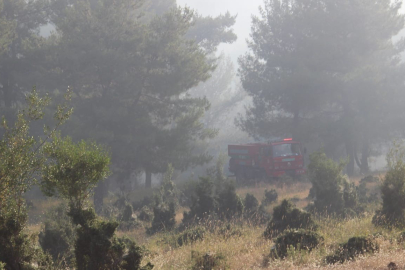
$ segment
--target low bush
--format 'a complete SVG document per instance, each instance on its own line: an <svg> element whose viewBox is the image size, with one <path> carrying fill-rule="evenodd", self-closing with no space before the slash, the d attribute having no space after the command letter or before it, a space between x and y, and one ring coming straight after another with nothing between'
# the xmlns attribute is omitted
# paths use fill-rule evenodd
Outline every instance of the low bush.
<svg viewBox="0 0 405 270"><path fill-rule="evenodd" d="M273 258L280 258L282 259L286 257L289 249L293 248L297 250L304 250L310 252L320 244L323 242L323 238L317 233L309 230L300 229L298 230L288 230L276 238L274 247L271 251L270 256Z"/></svg>
<svg viewBox="0 0 405 270"><path fill-rule="evenodd" d="M154 217L152 221L152 226L146 230L148 234L153 234L162 231L168 231L172 230L175 226L176 223L175 218L175 207L173 203L167 205L164 204L155 206L153 209L153 215Z"/></svg>
<svg viewBox="0 0 405 270"><path fill-rule="evenodd" d="M375 215L373 218L373 222L376 226L399 227L405 226L405 147L395 143L387 155L388 170L381 186L382 206L381 210L377 210Z"/></svg>
<svg viewBox="0 0 405 270"><path fill-rule="evenodd" d="M205 227L198 226L198 227L191 228L184 231L177 237L177 244L180 246L184 246L182 245L193 243L196 241L203 240L207 232L205 228Z"/></svg>
<svg viewBox="0 0 405 270"><path fill-rule="evenodd" d="M341 244L334 254L330 255L325 258L326 263L331 264L342 263L348 260L352 260L356 257L363 254L370 253L374 253L379 250L379 246L373 238L369 237L352 237L345 243Z"/></svg>
<svg viewBox="0 0 405 270"><path fill-rule="evenodd" d="M221 219L222 218L229 220L242 216L244 206L241 198L237 195L234 183L229 180L225 180L221 186L217 196L217 200L218 208L217 213Z"/></svg>
<svg viewBox="0 0 405 270"><path fill-rule="evenodd" d="M291 229L301 229L316 230L317 226L313 220L311 214L303 211L295 207L291 202L287 200L283 200L280 205L274 207L273 212L273 216L266 229L263 235L267 238L272 238L283 232L284 230Z"/></svg>
<svg viewBox="0 0 405 270"><path fill-rule="evenodd" d="M249 215L257 212L259 208L259 203L255 196L249 193L247 193L244 200L244 211Z"/></svg>
<svg viewBox="0 0 405 270"><path fill-rule="evenodd" d="M234 226L230 225L232 224L228 224L218 229L217 234L227 239L227 238L234 237L239 237L243 235L242 231L238 228Z"/></svg>
<svg viewBox="0 0 405 270"><path fill-rule="evenodd" d="M311 154L310 157L310 163L308 166L308 172L309 178L312 184L312 187L310 191L310 197L314 198L313 210L321 214L344 215L347 208L357 211L357 194L354 185L349 183L345 176L341 173L346 164L344 161L337 163L327 157L323 151L319 151Z"/></svg>
<svg viewBox="0 0 405 270"><path fill-rule="evenodd" d="M174 168L169 164L168 168L164 176L163 181L160 188L157 193L154 194L153 218L151 227L147 229L147 234L153 234L157 232L164 231L168 231L174 229L176 222L175 220L176 210L177 205L178 207L177 190L172 180L172 176L174 172Z"/></svg>
<svg viewBox="0 0 405 270"><path fill-rule="evenodd" d="M133 216L133 210L132 205L128 204L126 204L122 213L119 218L119 224L118 229L124 231L132 230L132 229L136 228L141 227L141 225L139 221L134 217Z"/></svg>
<svg viewBox="0 0 405 270"><path fill-rule="evenodd" d="M192 270L223 270L230 269L228 265L227 266L225 258L222 254L206 253L201 253L196 251L192 251L192 255L191 256L194 263L193 262Z"/></svg>
<svg viewBox="0 0 405 270"><path fill-rule="evenodd" d="M276 190L274 189L268 190L266 189L264 194L264 198L262 202L262 204L267 205L272 204L270 203L276 202L278 198L278 194Z"/></svg>
<svg viewBox="0 0 405 270"><path fill-rule="evenodd" d="M42 228L39 234L39 244L43 250L51 255L54 261L61 259L69 265L71 265L71 263L74 258L74 246L76 235L75 227L71 221L70 217L67 214L67 208L66 204L62 204L57 207L49 211L47 215Z"/></svg>
<svg viewBox="0 0 405 270"><path fill-rule="evenodd" d="M153 219L153 213L151 209L147 206L143 206L140 211L138 217L139 220L147 222L151 222Z"/></svg>

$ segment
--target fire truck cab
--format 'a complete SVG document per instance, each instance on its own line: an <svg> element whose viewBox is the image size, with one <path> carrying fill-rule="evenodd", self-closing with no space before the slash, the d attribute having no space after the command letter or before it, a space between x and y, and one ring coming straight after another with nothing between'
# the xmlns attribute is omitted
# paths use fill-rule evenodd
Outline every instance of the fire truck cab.
<svg viewBox="0 0 405 270"><path fill-rule="evenodd" d="M229 171L234 174L237 178L253 179L254 178L272 178L279 177L286 174L293 177L305 174L303 151L302 151L300 143L289 138L281 141L277 141L268 143L257 143L237 145L228 145L228 155L230 156L229 167Z"/></svg>

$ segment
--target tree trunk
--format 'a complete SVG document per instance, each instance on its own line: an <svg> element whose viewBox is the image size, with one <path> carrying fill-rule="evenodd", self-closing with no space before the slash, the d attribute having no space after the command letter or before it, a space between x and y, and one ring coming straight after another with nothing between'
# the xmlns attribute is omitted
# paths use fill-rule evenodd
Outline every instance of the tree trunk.
<svg viewBox="0 0 405 270"><path fill-rule="evenodd" d="M355 163L354 152L353 146L351 142L347 140L345 144L346 148L346 153L349 159L349 161L346 168L347 174L349 176L353 176L354 174L354 167Z"/></svg>
<svg viewBox="0 0 405 270"><path fill-rule="evenodd" d="M145 171L145 176L146 174L145 183L145 187L147 188L151 188L152 180L152 173L150 171L146 170Z"/></svg>

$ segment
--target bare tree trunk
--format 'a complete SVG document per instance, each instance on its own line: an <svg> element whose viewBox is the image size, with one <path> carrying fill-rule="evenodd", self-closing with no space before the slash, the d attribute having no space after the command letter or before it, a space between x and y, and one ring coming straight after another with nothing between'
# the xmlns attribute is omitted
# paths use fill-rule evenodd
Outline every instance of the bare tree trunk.
<svg viewBox="0 0 405 270"><path fill-rule="evenodd" d="M145 181L145 187L147 188L151 188L152 180L152 173L150 171L146 170L145 171L146 178Z"/></svg>

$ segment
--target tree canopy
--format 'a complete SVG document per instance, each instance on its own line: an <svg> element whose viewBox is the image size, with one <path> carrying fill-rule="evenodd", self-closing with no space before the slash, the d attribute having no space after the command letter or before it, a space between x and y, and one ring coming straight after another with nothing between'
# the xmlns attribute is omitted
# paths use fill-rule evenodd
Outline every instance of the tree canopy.
<svg viewBox="0 0 405 270"><path fill-rule="evenodd" d="M203 124L200 119L209 108L209 102L204 97L190 97L187 93L189 89L208 79L215 68L215 62L212 53L220 42L231 42L236 38L230 29L235 19L228 14L217 18L204 18L187 8L172 8L160 16L151 16L145 21L140 13L141 6L127 0L113 1L75 1L72 5L57 0L53 1L51 17L57 31L48 44L50 53L48 65L52 67L50 74L56 85L69 85L74 94L73 101L77 112L69 129L77 136L92 138L111 147L113 166L129 174L135 170L145 171L149 177L148 185L150 185L150 173L165 172L168 163L181 170L190 166L207 162L211 157L206 153L197 153L193 151L195 141L213 137L216 132ZM200 20L207 21L209 26L202 24L199 28L208 30L208 35L195 30Z"/></svg>
<svg viewBox="0 0 405 270"><path fill-rule="evenodd" d="M345 144L352 166L357 156L357 152L361 146L363 155L362 161L356 159L362 170L368 170L367 158L370 152L370 145L390 133L399 129L393 122L400 116L393 108L394 100L400 100L399 93L403 87L403 78L399 75L403 70L403 65L400 61L400 52L404 51L404 41L393 43L393 38L404 26L404 16L399 13L400 2L392 3L388 0L381 0L370 3L364 0L348 1L310 0L301 1L279 0L266 0L260 11L260 16L252 18L252 29L248 52L239 59L240 67L239 73L245 90L253 97L253 104L247 111L246 115L238 119L239 127L255 137L292 136L303 141L319 140L324 142L327 150L329 144L336 145Z"/></svg>

